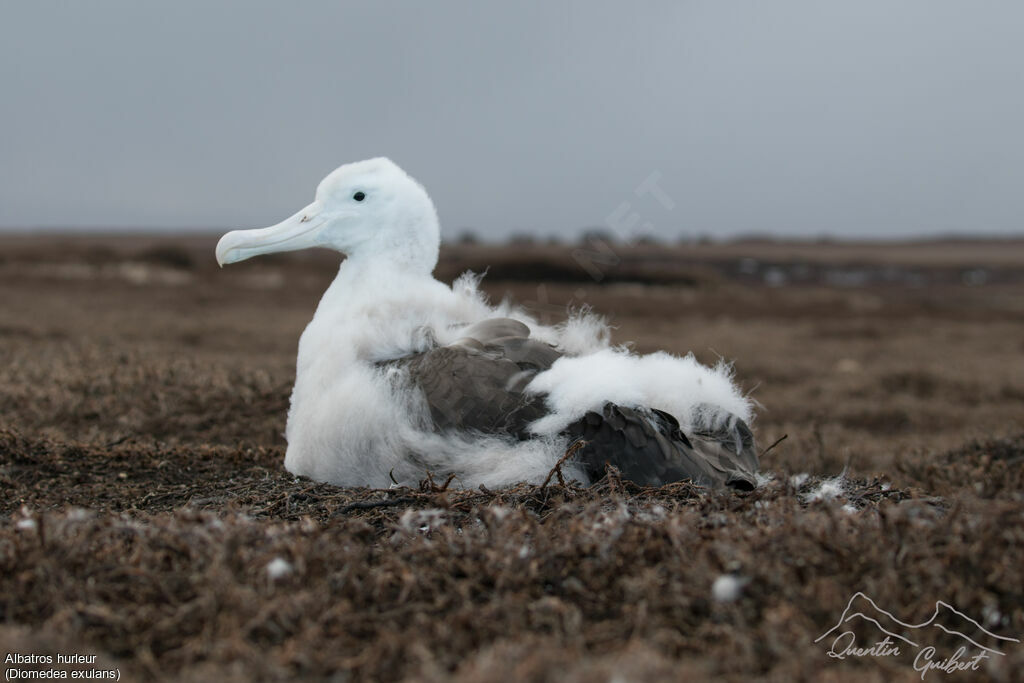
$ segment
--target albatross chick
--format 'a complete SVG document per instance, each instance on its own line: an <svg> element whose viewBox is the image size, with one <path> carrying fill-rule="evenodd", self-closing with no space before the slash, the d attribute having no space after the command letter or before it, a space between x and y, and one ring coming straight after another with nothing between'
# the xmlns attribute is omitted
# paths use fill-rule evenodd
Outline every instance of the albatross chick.
<svg viewBox="0 0 1024 683"><path fill-rule="evenodd" d="M562 325L546 326L507 302L493 307L478 289L478 277L467 273L449 287L431 276L439 254L440 232L435 207L423 187L388 159L378 158L340 166L319 184L313 202L276 226L225 233L215 250L221 266L263 254L316 247L332 248L346 256L299 341L295 383L287 422L285 467L291 472L338 485L386 487L394 480L413 485L429 472L442 477L453 474L463 486L499 486L524 481L541 482L574 441L585 442L562 468L565 474L588 484L602 476L608 463L642 486L687 479L709 487L754 488L758 459L751 430L752 404L732 382L729 365L703 366L691 355L680 357L661 352L642 356L609 345L609 330L600 316L577 311Z"/></svg>

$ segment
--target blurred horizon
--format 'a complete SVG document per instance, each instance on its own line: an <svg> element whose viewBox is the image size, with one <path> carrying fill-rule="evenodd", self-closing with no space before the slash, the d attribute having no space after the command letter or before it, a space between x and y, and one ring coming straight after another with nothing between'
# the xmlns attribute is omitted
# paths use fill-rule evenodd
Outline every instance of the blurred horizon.
<svg viewBox="0 0 1024 683"><path fill-rule="evenodd" d="M0 29L0 90L8 104L0 116L0 234L137 233L197 235L273 224L307 203L320 179L340 163L388 155L426 186L437 206L447 244L470 235L484 243L555 240L570 243L593 231L631 241L839 240L1004 239L1024 236L1024 70L1024 44L1019 39L1024 5L912 0L896 5L875 0L837 5L798 0L770 3L672 2L531 3L497 7L452 3L310 1L293 7L267 1L157 4L112 0L75 4L46 0L8 5Z"/></svg>
<svg viewBox="0 0 1024 683"><path fill-rule="evenodd" d="M943 233L897 235L843 235L821 234L795 235L760 233L740 233L725 235L683 233L675 237L670 234L644 234L622 237L604 226L588 226L561 234L542 235L525 232L502 235L481 234L469 229L457 234L442 234L441 247L480 245L490 247L571 246L605 244L616 247L673 246L684 247L688 246L762 244L793 245L864 245L991 244L1024 242L1024 232L1000 234ZM174 244L176 240L210 239L211 244L231 228L152 226L101 227L97 226L40 226L24 228L0 225L0 239L25 240L56 238L93 241L118 238L160 240L167 244Z"/></svg>

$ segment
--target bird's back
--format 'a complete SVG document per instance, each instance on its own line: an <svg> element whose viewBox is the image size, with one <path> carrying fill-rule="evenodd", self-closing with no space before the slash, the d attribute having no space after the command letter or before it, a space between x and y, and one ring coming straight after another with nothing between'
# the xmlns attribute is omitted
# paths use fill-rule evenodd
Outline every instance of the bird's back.
<svg viewBox="0 0 1024 683"><path fill-rule="evenodd" d="M458 341L388 363L407 372L410 381L422 391L437 432L464 431L511 436L522 441L531 437L529 425L548 413L543 394L527 393L525 388L538 373L547 370L563 355L555 348L530 337L530 329L521 322L506 318L491 318L468 327ZM639 484L656 486L685 479L710 487L726 486L748 490L756 486L757 456L752 433L741 419L708 405L695 412L698 422L688 437L673 416L654 407L606 404L601 412L591 411L565 429L568 438L585 442L576 455L593 481L603 476L607 465L615 466L627 478Z"/></svg>

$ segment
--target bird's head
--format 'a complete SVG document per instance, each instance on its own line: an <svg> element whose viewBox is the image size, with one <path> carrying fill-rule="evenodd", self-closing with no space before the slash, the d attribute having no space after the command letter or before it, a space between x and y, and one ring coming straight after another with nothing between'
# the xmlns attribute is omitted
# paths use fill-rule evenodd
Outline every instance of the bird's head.
<svg viewBox="0 0 1024 683"><path fill-rule="evenodd" d="M257 255L316 247L325 247L344 253L350 258L383 258L405 267L426 267L429 273L436 264L440 237L437 216L432 202L422 186L386 157L342 165L323 179L317 188L313 202L282 222L266 228L230 231L221 238L216 248L216 259L221 266L242 261Z"/></svg>

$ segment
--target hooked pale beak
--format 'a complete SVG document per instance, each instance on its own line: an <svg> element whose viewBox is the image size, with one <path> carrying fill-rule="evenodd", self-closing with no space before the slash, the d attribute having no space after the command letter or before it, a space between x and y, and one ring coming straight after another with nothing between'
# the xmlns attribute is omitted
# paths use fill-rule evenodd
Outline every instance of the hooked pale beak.
<svg viewBox="0 0 1024 683"><path fill-rule="evenodd" d="M261 229L239 230L228 232L219 241L216 248L217 263L221 266L242 261L261 254L296 250L319 246L320 229L327 221L328 217L323 214L323 208L319 201L315 201L292 216L275 225Z"/></svg>

